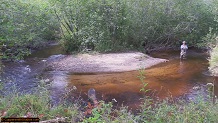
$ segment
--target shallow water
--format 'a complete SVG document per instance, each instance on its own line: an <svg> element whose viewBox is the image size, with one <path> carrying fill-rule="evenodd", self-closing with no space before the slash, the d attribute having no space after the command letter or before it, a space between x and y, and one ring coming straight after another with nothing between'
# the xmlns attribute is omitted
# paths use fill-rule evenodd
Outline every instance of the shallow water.
<svg viewBox="0 0 218 123"><path fill-rule="evenodd" d="M163 99L167 97L176 98L180 97L185 95L187 99L191 99L195 97L198 92L205 93L206 89L205 85L209 82L213 82L213 78L202 74L207 71L208 63L206 59L206 55L202 53L198 53L194 51L189 51L189 54L185 60L180 60L178 54L180 53L177 51L165 51L167 52L155 53L151 55L156 57L169 59L169 62L162 63L154 66L145 70L144 73L145 78L144 82L148 83L145 89L150 89L150 93L145 95L155 98ZM110 101L114 98L117 100L119 105L122 104L129 106L131 108L135 108L139 106L140 102L140 98L142 98L145 94L139 91L144 86L138 77L140 72L141 71L138 70L134 71L115 73L88 73L84 74L80 73L75 73L70 76L68 80L70 85L75 85L82 94L87 92L88 88L95 88L98 93L98 98L105 100ZM198 86L201 88L198 90L193 90L194 86ZM217 83L214 89L216 89L215 93L218 94L217 89Z"/></svg>
<svg viewBox="0 0 218 123"><path fill-rule="evenodd" d="M145 89L150 89L149 93L145 94L139 90L144 86L138 77L139 75L139 70L126 72L110 73L69 73L62 71L53 71L45 70L44 68L48 62L61 57L62 49L58 46L52 46L52 47L36 52L32 55L24 60L16 63L10 62L4 63L4 71L2 75L4 79L0 81L4 83L6 92L10 92L12 85L16 86L17 90L22 92L31 93L38 85L40 79L45 79L52 84L51 89L51 97L54 103L58 103L63 95L67 92L66 88L73 88L74 85L77 89L77 90L69 94L77 100L80 95L85 101L87 98L87 92L90 88L94 88L96 91L98 99L103 100L107 102L113 99L117 100L116 106L124 105L134 109L139 107L141 100L145 95L154 98L165 99L163 98L169 97L176 98L183 97L188 100L192 100L200 93L204 95L207 94L205 85L210 82L214 82L215 86L215 94L218 95L218 78L214 77L206 76L205 74L207 71L208 66L207 55L201 52L197 52L196 50L189 50L188 53L187 59L180 61L179 56L179 51L166 51L158 52L151 54L151 56L161 58L169 59L169 62L162 63L149 68L144 70L145 76L144 82L148 83ZM199 88L197 91L192 88L195 87L198 86Z"/></svg>

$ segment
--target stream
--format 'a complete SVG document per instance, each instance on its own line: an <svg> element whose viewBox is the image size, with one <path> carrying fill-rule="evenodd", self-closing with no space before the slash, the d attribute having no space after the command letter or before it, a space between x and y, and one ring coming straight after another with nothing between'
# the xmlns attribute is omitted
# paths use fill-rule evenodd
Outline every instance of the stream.
<svg viewBox="0 0 218 123"><path fill-rule="evenodd" d="M76 88L76 91L72 91L68 96L75 100L80 98L87 101L87 92L90 88L94 88L97 93L97 99L109 102L115 99L116 101L115 106L120 106L122 105L127 106L132 109L136 109L140 107L141 100L145 95L155 99L174 98L183 98L186 100L190 101L194 100L197 95L201 94L205 96L207 95L207 89L206 84L214 82L215 88L215 95L218 95L218 77L207 76L208 66L207 54L196 50L189 50L187 54L187 59L181 61L179 58L179 51L167 50L168 51L155 52L149 55L153 57L168 59L170 61L156 65L144 70L145 76L144 82L148 83L145 89L151 90L146 94L145 94L139 90L142 89L143 85L139 78L139 70L123 72L105 73L69 73L65 71L53 71L45 69L46 63L64 56L61 47L57 45L55 45L48 48L35 52L23 60L15 62L3 62L3 73L1 74L2 78L0 82L4 84L4 90L6 95L15 89L20 92L27 93L32 93L38 85L40 80L44 79L46 83L50 83L51 85L50 90L52 102L56 105L68 91L68 89Z"/></svg>

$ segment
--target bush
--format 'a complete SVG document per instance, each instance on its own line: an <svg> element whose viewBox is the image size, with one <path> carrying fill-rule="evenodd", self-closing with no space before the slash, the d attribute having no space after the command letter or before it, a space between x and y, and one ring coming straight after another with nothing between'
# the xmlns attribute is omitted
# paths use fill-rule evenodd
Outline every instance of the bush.
<svg viewBox="0 0 218 123"><path fill-rule="evenodd" d="M120 0L116 1L104 0L96 0L88 1L84 0L78 1L70 0L65 0L65 2L56 2L58 8L56 14L61 24L63 37L67 51L78 50L78 45L85 45L89 42L92 42L95 46L95 50L100 51L119 51L125 49L140 49L144 48L147 50L152 50L161 47L161 48L168 47L178 47L179 41L186 40L190 46L195 46L203 40L199 40L208 33L209 27L213 27L217 24L214 20L215 14L211 11L213 10L212 3L206 3L202 0L198 1L174 0L162 0L158 1L152 0L135 1L129 0Z"/></svg>
<svg viewBox="0 0 218 123"><path fill-rule="evenodd" d="M218 61L218 46L215 46L212 50L210 54L209 64L210 66L209 65L209 69L214 75L218 75L218 63L217 65Z"/></svg>
<svg viewBox="0 0 218 123"><path fill-rule="evenodd" d="M5 59L22 59L24 55L28 55L31 53L31 49L35 48L39 48L43 46L47 41L52 40L56 37L56 33L59 29L59 25L56 20L55 17L50 9L50 5L47 1L39 0L28 1L20 0L1 0L0 5L1 6L0 13L1 18L0 19L0 34L1 32L0 39L0 46L4 45L5 46L1 48L2 50L4 60Z"/></svg>

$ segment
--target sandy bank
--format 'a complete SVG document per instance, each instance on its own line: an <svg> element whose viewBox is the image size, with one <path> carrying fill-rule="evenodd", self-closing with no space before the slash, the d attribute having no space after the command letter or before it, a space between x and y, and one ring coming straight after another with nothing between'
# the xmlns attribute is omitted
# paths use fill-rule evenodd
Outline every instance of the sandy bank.
<svg viewBox="0 0 218 123"><path fill-rule="evenodd" d="M89 54L85 54L71 55L65 56L59 59L56 59L49 63L47 67L49 69L61 71L66 71L75 73L94 72L119 72L126 71L137 70L141 68L147 68L162 62L166 62L168 60L157 58L153 58L145 54L138 52L135 52L131 53L120 53L100 54L95 54L93 55Z"/></svg>

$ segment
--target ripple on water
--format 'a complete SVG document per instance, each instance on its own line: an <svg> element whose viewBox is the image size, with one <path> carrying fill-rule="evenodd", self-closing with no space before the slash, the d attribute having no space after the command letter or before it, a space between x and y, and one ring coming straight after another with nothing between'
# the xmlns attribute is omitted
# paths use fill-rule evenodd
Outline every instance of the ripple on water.
<svg viewBox="0 0 218 123"><path fill-rule="evenodd" d="M120 72L112 73L78 73L68 74L62 71L43 71L44 62L41 61L46 59L45 63L50 61L44 57L38 57L34 59L36 55L33 57L28 58L25 62L13 63L5 63L4 73L3 76L12 82L4 81L9 88L13 82L17 84L15 85L22 90L30 91L37 86L39 78L36 77L40 76L44 78L44 79L48 78L51 82L52 85L51 90L51 94L52 100L58 102L63 95L66 91L66 87L72 88L76 87L78 90L71 95L76 96L80 95L85 99L87 99L87 92L90 88L94 88L96 91L98 99L102 99L106 101L112 101L112 99L116 99L118 105L124 104L132 108L138 107L141 101L140 100L145 94L139 91L143 87L142 83L137 76L139 76L139 71ZM215 81L215 94L218 95L218 78L214 78L201 73L207 72L208 61L206 60L207 56L198 53L194 51L190 51L186 60L180 61L179 56L178 57L179 52L171 51L161 52L152 55L152 56L170 59L170 61L156 65L150 68L145 70L145 77L144 82L149 83L145 88L151 90L148 96L159 97L161 100L169 96L178 97L186 95L186 97L190 99L194 99L199 92L206 94L205 87L206 83ZM193 87L197 85L202 88L199 90L193 90ZM51 56L50 59L55 58L60 58L64 55Z"/></svg>

